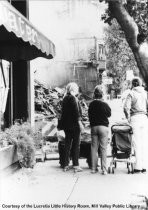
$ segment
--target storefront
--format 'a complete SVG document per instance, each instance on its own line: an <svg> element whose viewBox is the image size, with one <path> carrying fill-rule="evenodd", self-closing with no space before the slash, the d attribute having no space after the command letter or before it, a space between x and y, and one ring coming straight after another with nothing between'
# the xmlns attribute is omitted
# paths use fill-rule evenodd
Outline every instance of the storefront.
<svg viewBox="0 0 148 210"><path fill-rule="evenodd" d="M33 72L30 71L30 66L29 61L38 57L43 57L48 59L52 59L55 55L55 47L53 43L49 40L41 33L16 9L7 1L0 1L0 60L1 58L0 67L0 101L1 125L2 123L2 118L4 118L4 122L6 127L12 124L16 119L29 120L33 125L34 117L34 100L33 77ZM4 64L4 60L8 61L8 63Z"/></svg>

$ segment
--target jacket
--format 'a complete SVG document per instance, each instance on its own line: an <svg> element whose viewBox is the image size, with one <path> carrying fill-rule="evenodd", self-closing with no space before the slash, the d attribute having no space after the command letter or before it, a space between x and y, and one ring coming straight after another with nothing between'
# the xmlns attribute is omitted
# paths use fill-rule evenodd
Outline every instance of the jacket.
<svg viewBox="0 0 148 210"><path fill-rule="evenodd" d="M142 86L136 86L138 87L134 87L130 92L127 97L123 108L124 110L125 115L127 118L127 119L134 115L139 114L147 114L148 104L147 93Z"/></svg>
<svg viewBox="0 0 148 210"><path fill-rule="evenodd" d="M107 103L106 103L102 100L96 99L91 102L89 106L88 113L90 124L91 127L101 125L108 127L109 123L108 117L109 118L111 115L111 109Z"/></svg>
<svg viewBox="0 0 148 210"><path fill-rule="evenodd" d="M80 107L78 99L72 95L68 94L64 97L62 104L62 112L61 116L62 126L64 130L70 129L79 128L79 122L81 119L81 115L82 115L81 111L81 107Z"/></svg>

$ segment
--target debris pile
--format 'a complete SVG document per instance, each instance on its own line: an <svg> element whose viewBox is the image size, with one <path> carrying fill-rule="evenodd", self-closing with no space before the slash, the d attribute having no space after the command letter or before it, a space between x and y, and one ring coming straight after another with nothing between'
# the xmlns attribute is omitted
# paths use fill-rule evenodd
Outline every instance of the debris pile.
<svg viewBox="0 0 148 210"><path fill-rule="evenodd" d="M82 112L82 120L84 124L87 124L88 122L88 107L84 99L84 98L81 97L79 100Z"/></svg>
<svg viewBox="0 0 148 210"><path fill-rule="evenodd" d="M46 88L43 84L39 83L36 79L35 81L35 106L36 118L41 117L47 117L52 120L54 118L59 116L61 109L61 103L63 96L64 90L59 88L53 88L55 89L50 88Z"/></svg>
<svg viewBox="0 0 148 210"><path fill-rule="evenodd" d="M45 118L45 117L51 120L60 116L61 112L61 105L63 97L65 90L64 88L62 89L58 87L54 88L48 88L36 80L35 81L35 103L36 121L38 117L39 118ZM83 97L80 97L80 104L82 111L82 121L85 123L83 124L87 124L88 120L88 107Z"/></svg>

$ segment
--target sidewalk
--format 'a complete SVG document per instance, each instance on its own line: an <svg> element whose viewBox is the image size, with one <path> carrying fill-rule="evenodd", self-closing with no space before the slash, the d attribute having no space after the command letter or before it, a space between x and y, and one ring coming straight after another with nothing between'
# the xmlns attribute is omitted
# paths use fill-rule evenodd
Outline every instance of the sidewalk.
<svg viewBox="0 0 148 210"><path fill-rule="evenodd" d="M115 170L115 174L109 174L105 176L99 172L95 174L91 174L85 159L80 159L80 165L83 169L83 172L75 173L72 170L65 172L60 168L59 160L48 160L44 162L38 162L33 169L22 169L9 176L0 176L0 209L29 210L35 209L39 210L60 209L75 209L79 210L102 209L104 210L109 209L117 210L132 209L140 209L146 203L142 202L143 198L138 196L148 196L148 174L128 174L126 164L122 163L117 164L117 168ZM112 108L112 116L110 120L110 126L116 122L121 120L122 116L120 101L115 100L109 102ZM136 208L130 208L137 204ZM110 158L108 158L108 163L110 162Z"/></svg>
<svg viewBox="0 0 148 210"><path fill-rule="evenodd" d="M120 163L115 170L115 174L102 175L101 173L91 174L85 159L81 159L79 164L83 167L83 172L75 173L71 170L67 172L63 172L63 171L59 166L58 160L42 162L37 163L34 169L24 169L20 170L16 173L8 177L1 177L1 181L0 204L11 205L20 205L20 208L12 208L15 209L51 209L120 209L130 209L129 206L131 204L136 204L138 200L142 201L142 198L137 196L140 195L148 196L148 174L127 174L126 164ZM63 204L71 205L71 207L66 205L62 207ZM21 204L23 206L25 203L25 207L21 208ZM97 205L93 208L92 205ZM75 204L77 207L73 208ZM145 203L141 203L142 206ZM102 207L99 205L105 205ZM0 209L6 209L1 207ZM46 205L44 207L41 205Z"/></svg>

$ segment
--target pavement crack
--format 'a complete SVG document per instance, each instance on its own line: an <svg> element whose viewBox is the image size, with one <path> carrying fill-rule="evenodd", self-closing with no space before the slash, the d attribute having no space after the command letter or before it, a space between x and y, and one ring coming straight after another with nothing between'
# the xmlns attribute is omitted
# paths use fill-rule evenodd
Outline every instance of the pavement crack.
<svg viewBox="0 0 148 210"><path fill-rule="evenodd" d="M65 204L67 204L67 203L69 200L71 196L74 191L76 185L79 179L79 177L77 177L71 191L67 199L66 200Z"/></svg>

